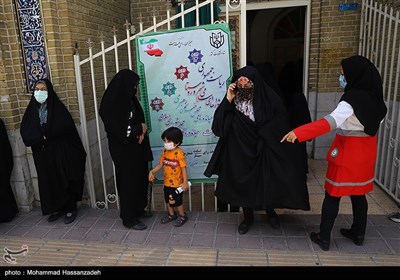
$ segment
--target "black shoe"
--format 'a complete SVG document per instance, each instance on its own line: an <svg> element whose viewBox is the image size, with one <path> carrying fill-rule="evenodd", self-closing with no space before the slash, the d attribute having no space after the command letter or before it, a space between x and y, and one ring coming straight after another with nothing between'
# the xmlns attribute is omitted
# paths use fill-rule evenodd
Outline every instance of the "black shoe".
<svg viewBox="0 0 400 280"><path fill-rule="evenodd" d="M55 212L51 214L50 214L47 220L49 221L47 222L53 222L60 218L62 215L63 217L63 213L59 212Z"/></svg>
<svg viewBox="0 0 400 280"><path fill-rule="evenodd" d="M6 218L0 219L0 223L7 223L12 221L14 217L10 217Z"/></svg>
<svg viewBox="0 0 400 280"><path fill-rule="evenodd" d="M64 216L64 224L69 224L75 221L77 214L77 212L75 211L68 213Z"/></svg>
<svg viewBox="0 0 400 280"><path fill-rule="evenodd" d="M313 232L310 233L310 238L314 243L318 244L323 251L328 251L330 246L330 241L324 240L321 239L319 233Z"/></svg>
<svg viewBox="0 0 400 280"><path fill-rule="evenodd" d="M133 226L132 228L136 230L143 230L147 229L147 227L144 223L140 222L139 223Z"/></svg>
<svg viewBox="0 0 400 280"><path fill-rule="evenodd" d="M244 221L239 225L238 230L239 234L245 234L249 231L250 227L253 224L245 221Z"/></svg>
<svg viewBox="0 0 400 280"><path fill-rule="evenodd" d="M135 223L128 222L124 222L123 220L123 224L126 228L138 230L143 230L147 228L147 226L143 223L137 220Z"/></svg>
<svg viewBox="0 0 400 280"><path fill-rule="evenodd" d="M275 211L273 210L266 210L267 218L268 222L271 226L271 227L276 229L280 227L280 221L279 217Z"/></svg>
<svg viewBox="0 0 400 280"><path fill-rule="evenodd" d="M364 235L361 235L355 236L350 229L346 229L342 228L341 227L340 232L344 237L351 239L354 243L354 244L358 246L362 246L364 241Z"/></svg>

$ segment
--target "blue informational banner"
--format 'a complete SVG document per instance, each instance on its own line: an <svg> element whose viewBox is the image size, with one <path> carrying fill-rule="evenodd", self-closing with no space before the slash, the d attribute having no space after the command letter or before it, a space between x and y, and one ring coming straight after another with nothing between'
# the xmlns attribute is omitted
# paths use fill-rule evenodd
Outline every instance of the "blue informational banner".
<svg viewBox="0 0 400 280"><path fill-rule="evenodd" d="M341 3L343 4L339 4L338 9L340 11L354 10L358 9L358 3Z"/></svg>
<svg viewBox="0 0 400 280"><path fill-rule="evenodd" d="M166 128L173 126L180 128L184 136L181 148L185 151L189 177L191 181L208 181L203 173L213 152L218 139L211 131L211 127L215 110L225 96L227 87L232 75L232 62L230 33L228 24L222 23L162 32L157 32L143 35L136 38L138 73L140 77L140 92L150 131L149 135L154 157L153 167L158 162L163 146L161 135Z"/></svg>

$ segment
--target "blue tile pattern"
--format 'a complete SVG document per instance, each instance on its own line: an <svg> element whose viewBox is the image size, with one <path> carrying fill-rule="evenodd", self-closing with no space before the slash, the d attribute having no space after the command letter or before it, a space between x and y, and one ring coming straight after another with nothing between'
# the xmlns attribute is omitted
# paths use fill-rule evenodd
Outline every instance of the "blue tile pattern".
<svg viewBox="0 0 400 280"><path fill-rule="evenodd" d="M19 23L21 34L22 47L24 52L25 63L28 85L30 90L32 90L35 82L39 79L44 78L48 78L47 61L43 35L43 27L40 8L38 0L17 0L17 7Z"/></svg>

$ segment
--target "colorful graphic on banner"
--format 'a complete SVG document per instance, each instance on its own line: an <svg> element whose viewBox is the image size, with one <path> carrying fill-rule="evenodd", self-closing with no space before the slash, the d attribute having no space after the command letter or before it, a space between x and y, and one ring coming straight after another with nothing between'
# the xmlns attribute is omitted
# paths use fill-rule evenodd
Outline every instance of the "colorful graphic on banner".
<svg viewBox="0 0 400 280"><path fill-rule="evenodd" d="M206 179L203 174L217 142L218 138L212 133L211 128L214 112L226 94L226 90L232 74L232 65L229 26L223 23L148 34L140 36L136 39L138 67L138 72L141 78L140 85L143 106L146 111L151 130L149 134L155 160L153 166L157 163L163 147L161 135L166 128L173 126L179 127L182 131L184 136L182 147L186 154L190 180L202 180Z"/></svg>

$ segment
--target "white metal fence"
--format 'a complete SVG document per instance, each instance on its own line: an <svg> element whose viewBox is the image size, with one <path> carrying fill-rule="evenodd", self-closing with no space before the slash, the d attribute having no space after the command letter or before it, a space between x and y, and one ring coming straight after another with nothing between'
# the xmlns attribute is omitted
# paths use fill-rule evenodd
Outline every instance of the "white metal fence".
<svg viewBox="0 0 400 280"><path fill-rule="evenodd" d="M385 101L389 111L381 125L378 136L378 156L376 164L376 183L386 191L396 202L400 203L400 139L400 118L399 87L400 65L400 37L398 29L400 21L399 16L399 11L372 0L362 0L362 11L359 48L359 53L371 59L380 71L383 80Z"/></svg>
<svg viewBox="0 0 400 280"><path fill-rule="evenodd" d="M119 209L115 175L115 170L109 152L103 125L99 118L98 111L98 104L109 81L120 69L126 68L133 69L132 62L135 52L133 43L137 35L163 30L170 30L172 21L181 20L181 28L185 27L184 15L194 12L196 16L196 25L199 26L199 18L200 8L210 5L210 23L215 23L213 9L215 0L205 0L200 3L196 0L193 6L185 10L182 0L180 5L181 11L173 16L168 8L165 20L158 22L154 14L152 26L144 30L143 22L139 22L139 32L132 35L136 30L127 20L125 26L126 38L118 43L116 27L114 28L113 45L106 47L104 37L99 40L101 51L93 53L94 42L90 39L86 40L89 46L88 53L84 54L86 58L82 59L78 49L74 58L74 63L81 124L81 135L83 143L88 154L87 159L86 176L91 207L104 208L109 208L110 204L115 204ZM194 184L189 190L188 198L189 211L194 203L198 203L203 212L211 201L206 201L205 192L215 191L215 184ZM225 18L229 22L229 11L242 11L246 11L246 0L225 1ZM200 192L201 197L195 202L192 198L192 192ZM158 208L154 201L163 201L161 197L157 199L152 199L152 208ZM213 210L216 210L216 199L212 196L213 201L211 203ZM247 13L241 12L241 16L245 17ZM155 191L152 196L161 195ZM241 40L245 40L246 36L242 35ZM241 22L246 22L245 18L241 18ZM245 41L239 44L246 46ZM244 59L245 55L239 56ZM245 28L240 29L245 32ZM241 61L241 66L245 63ZM245 48L240 49L244 52Z"/></svg>

